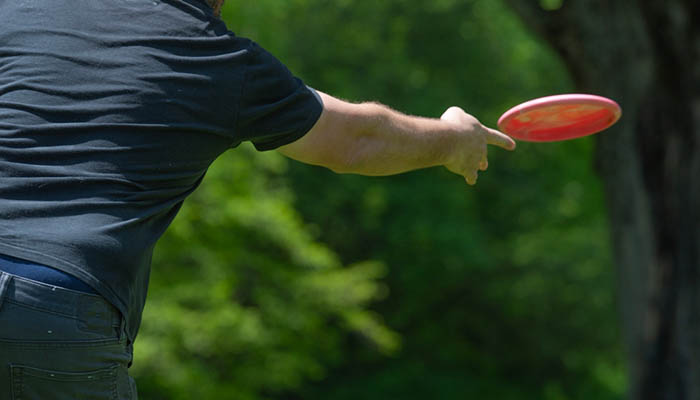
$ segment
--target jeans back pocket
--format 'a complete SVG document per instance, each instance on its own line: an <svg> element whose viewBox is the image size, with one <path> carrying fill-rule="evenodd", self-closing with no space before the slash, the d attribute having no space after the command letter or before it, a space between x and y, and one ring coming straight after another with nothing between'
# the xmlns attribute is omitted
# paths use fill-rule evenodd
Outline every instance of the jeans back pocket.
<svg viewBox="0 0 700 400"><path fill-rule="evenodd" d="M118 400L117 381L117 366L86 372L65 372L40 369L21 365L14 364L10 366L11 372L12 400L100 400Z"/></svg>

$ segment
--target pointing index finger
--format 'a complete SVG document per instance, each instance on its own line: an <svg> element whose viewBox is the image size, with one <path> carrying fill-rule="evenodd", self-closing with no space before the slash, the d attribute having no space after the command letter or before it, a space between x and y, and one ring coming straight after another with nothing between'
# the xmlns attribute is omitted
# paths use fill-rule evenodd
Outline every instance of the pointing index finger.
<svg viewBox="0 0 700 400"><path fill-rule="evenodd" d="M503 148L507 150L513 150L516 148L516 144L514 140L500 131L486 127L485 128L487 133L486 136L488 144L497 146Z"/></svg>

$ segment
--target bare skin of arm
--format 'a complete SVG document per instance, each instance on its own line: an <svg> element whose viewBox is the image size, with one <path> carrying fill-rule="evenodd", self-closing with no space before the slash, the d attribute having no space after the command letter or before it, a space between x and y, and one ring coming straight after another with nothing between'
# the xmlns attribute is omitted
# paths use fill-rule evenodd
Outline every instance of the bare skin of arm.
<svg viewBox="0 0 700 400"><path fill-rule="evenodd" d="M324 109L321 116L313 128L303 138L277 149L283 154L293 159L309 164L323 166L339 173L350 173L373 176L396 174L412 170L443 165L451 171L464 177L468 184L475 185L479 171L484 171L488 167L487 154L487 145L493 145L509 150L515 149L515 141L502 133L484 126L475 118L458 107L451 107L438 119L425 118L405 115L378 103L353 104L335 98L319 91L324 104Z"/></svg>

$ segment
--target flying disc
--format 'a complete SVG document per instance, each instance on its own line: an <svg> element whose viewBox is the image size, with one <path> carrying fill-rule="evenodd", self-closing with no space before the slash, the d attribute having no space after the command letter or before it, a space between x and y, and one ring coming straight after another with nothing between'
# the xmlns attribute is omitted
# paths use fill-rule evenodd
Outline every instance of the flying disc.
<svg viewBox="0 0 700 400"><path fill-rule="evenodd" d="M518 140L537 142L547 142L567 140L594 134L606 129L613 125L621 117L621 107L614 101L604 97L586 94L565 94L539 98L528 101L512 108L504 113L498 121L498 127L504 133Z"/></svg>

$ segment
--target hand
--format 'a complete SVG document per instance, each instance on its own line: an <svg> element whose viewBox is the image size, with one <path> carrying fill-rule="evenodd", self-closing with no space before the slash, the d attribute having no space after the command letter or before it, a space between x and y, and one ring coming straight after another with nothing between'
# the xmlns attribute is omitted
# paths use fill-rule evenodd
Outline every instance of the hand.
<svg viewBox="0 0 700 400"><path fill-rule="evenodd" d="M457 145L453 147L445 167L452 172L463 176L469 185L475 185L478 177L478 171L484 171L488 168L487 151L487 145L495 145L508 150L514 150L516 146L515 142L508 136L496 130L484 126L474 117L458 107L451 107L443 113L440 119L450 124L460 133Z"/></svg>

